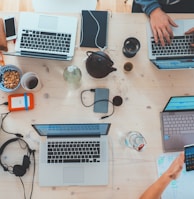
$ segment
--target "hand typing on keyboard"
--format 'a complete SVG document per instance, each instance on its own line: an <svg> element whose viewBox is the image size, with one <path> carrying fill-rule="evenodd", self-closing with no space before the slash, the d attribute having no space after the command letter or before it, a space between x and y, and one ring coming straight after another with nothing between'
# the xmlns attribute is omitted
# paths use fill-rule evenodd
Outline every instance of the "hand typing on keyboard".
<svg viewBox="0 0 194 199"><path fill-rule="evenodd" d="M162 46L165 46L165 41L166 39L167 43L171 43L171 38L173 37L173 33L171 27L171 26L176 27L177 27L177 25L166 13L161 10L161 8L156 8L155 10L151 12L150 17L150 22L153 33L154 39L156 43L159 43L159 40Z"/></svg>
<svg viewBox="0 0 194 199"><path fill-rule="evenodd" d="M141 9L150 19L150 23L151 27L154 37L156 43L161 43L162 46L165 46L166 43L171 44L171 40L174 36L173 31L173 27L178 27L178 24L172 19L168 13L193 13L194 11L194 1L184 0L135 0L136 4L139 4Z"/></svg>

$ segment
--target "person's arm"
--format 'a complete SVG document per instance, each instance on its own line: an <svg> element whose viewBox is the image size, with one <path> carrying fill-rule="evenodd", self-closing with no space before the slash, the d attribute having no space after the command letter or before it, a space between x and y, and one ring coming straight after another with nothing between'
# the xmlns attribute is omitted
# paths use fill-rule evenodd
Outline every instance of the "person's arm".
<svg viewBox="0 0 194 199"><path fill-rule="evenodd" d="M185 32L185 34L194 34L194 27ZM192 43L191 46L194 47L194 43Z"/></svg>
<svg viewBox="0 0 194 199"><path fill-rule="evenodd" d="M157 44L160 40L162 46L166 45L165 44L165 39L169 44L173 36L173 33L171 27L172 26L177 27L177 25L166 13L162 11L161 6L158 2L158 0L135 0L135 2L141 6L142 10L146 15L150 17L150 22L154 38L154 39Z"/></svg>
<svg viewBox="0 0 194 199"><path fill-rule="evenodd" d="M158 0L135 0L135 2L141 6L143 12L148 16L149 16L152 11L155 10L155 9L160 7L160 3L159 5Z"/></svg>
<svg viewBox="0 0 194 199"><path fill-rule="evenodd" d="M141 196L140 199L158 199L162 196L161 195L170 182L178 177L183 167L184 161L184 153L180 153L179 155L173 162L167 170L167 171L162 174L158 179L158 180L151 185Z"/></svg>

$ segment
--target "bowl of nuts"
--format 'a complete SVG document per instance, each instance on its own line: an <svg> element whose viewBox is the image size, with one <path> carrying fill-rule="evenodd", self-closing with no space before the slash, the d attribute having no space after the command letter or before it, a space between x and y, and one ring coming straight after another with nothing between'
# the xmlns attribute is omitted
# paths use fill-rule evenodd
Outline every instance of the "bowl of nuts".
<svg viewBox="0 0 194 199"><path fill-rule="evenodd" d="M17 67L13 65L6 65L1 67L0 68L0 90L1 90L5 92L12 92L16 90L20 87L20 82L22 74L22 70Z"/></svg>

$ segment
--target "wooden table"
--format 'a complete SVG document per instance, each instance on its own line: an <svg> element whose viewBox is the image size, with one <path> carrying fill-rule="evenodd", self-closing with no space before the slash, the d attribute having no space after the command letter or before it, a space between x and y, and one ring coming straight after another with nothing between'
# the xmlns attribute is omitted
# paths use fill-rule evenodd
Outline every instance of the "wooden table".
<svg viewBox="0 0 194 199"><path fill-rule="evenodd" d="M159 71L148 59L146 33L146 27L147 17L143 14L118 14L112 13L109 19L108 44L108 48L106 51L113 61L117 71L111 73L106 77L102 79L95 79L88 74L85 67L86 51L91 50L98 51L95 49L79 48L79 40L80 24L78 30L77 47L75 51L75 55L72 61L59 61L11 56L5 56L5 60L6 64L13 64L21 68L23 72L32 71L38 73L43 84L42 89L34 94L35 100L35 106L34 110L28 111L13 112L8 115L4 122L5 129L10 132L18 132L24 135L24 139L28 142L32 149L36 149L36 171L33 198L40 199L42 198L51 199L55 198L60 199L97 199L118 199L123 198L133 199L138 198L143 191L157 178L157 169L156 160L159 155L163 153L162 148L160 124L160 119L159 115L169 98L176 95L194 95L194 70L166 71ZM110 122L111 126L109 134L110 145L109 154L109 183L107 186L77 187L53 187L43 188L38 185L39 142L42 138L35 132L31 126L32 123L75 123L84 123L91 122ZM119 95L123 98L123 104L119 107L115 107L115 113L109 118L102 120L98 120L104 114L94 113L92 108L87 108L82 105L80 99L80 92L85 89L97 88L98 87L110 88L110 101L114 96ZM23 189L19 179L5 171L1 167L0 172L0 198L23 198ZM139 152L128 148L122 145L120 141L123 135L131 130L140 131L147 140L147 144L143 151ZM80 87L76 89L72 89L64 80L62 75L64 68L72 64L76 65L82 70L82 78ZM7 149L1 158L2 162L9 164L7 165L21 164L23 156L26 152L18 147L17 143L12 143ZM127 58L123 55L122 50L124 40L129 37L135 37L140 40L141 46L140 51L132 58ZM23 178L27 197L28 199L31 187L33 168L33 164L31 164L30 169ZM131 62L133 65L133 70L127 74L123 70L123 66L125 62ZM0 145L13 136L11 136L1 132L0 137ZM0 92L0 103L7 101L7 93ZM172 15L173 18L194 18L194 15ZM1 113L7 112L7 107L1 105ZM16 93L22 93L25 91L21 87ZM89 99L93 100L92 93Z"/></svg>

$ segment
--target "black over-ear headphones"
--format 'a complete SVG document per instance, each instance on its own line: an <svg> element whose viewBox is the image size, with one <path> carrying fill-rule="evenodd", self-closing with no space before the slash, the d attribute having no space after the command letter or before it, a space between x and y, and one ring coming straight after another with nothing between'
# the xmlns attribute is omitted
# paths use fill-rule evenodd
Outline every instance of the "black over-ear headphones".
<svg viewBox="0 0 194 199"><path fill-rule="evenodd" d="M27 142L20 138L14 138L12 139L11 139L7 141L1 146L0 151L0 165L3 167L4 171L7 171L11 173L12 174L13 174L18 177L22 177L26 172L26 171L29 167L31 162L30 161L30 157L33 152L33 155L35 151L31 149L27 143ZM20 141L24 142L26 146L25 149L27 146L28 153L27 151L27 155L24 155L22 165L6 166L8 165L3 164L1 158L4 150L7 146L8 145L11 143L15 142L16 141L20 142Z"/></svg>

